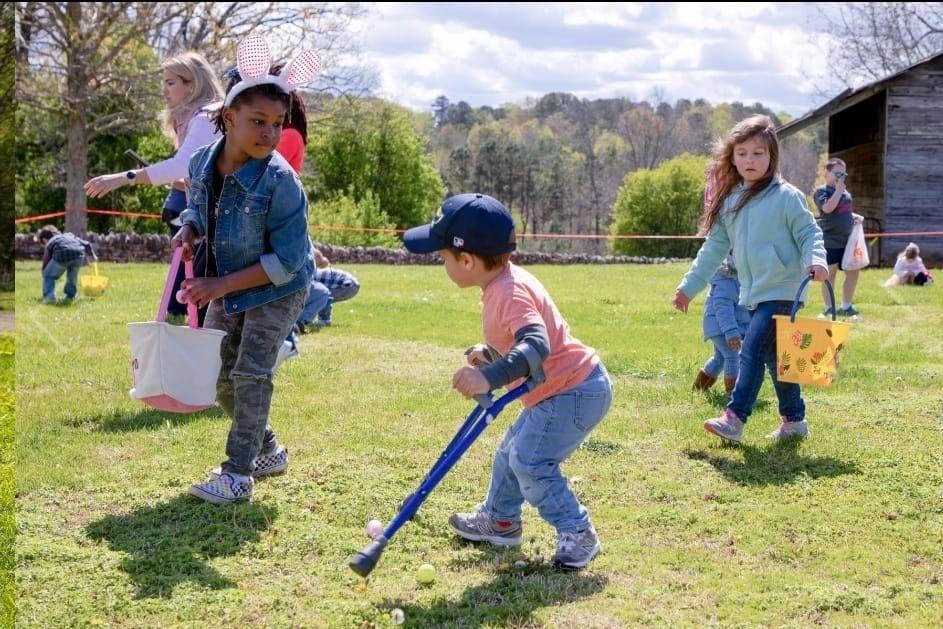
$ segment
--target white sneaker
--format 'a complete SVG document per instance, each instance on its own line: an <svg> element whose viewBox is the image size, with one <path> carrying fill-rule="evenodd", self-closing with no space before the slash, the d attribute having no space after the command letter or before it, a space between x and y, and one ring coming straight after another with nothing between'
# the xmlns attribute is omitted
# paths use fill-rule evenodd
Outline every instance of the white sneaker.
<svg viewBox="0 0 943 629"><path fill-rule="evenodd" d="M297 347L289 341L285 340L279 350L273 370L277 370L281 363L282 363L289 358L297 357L299 353Z"/></svg>

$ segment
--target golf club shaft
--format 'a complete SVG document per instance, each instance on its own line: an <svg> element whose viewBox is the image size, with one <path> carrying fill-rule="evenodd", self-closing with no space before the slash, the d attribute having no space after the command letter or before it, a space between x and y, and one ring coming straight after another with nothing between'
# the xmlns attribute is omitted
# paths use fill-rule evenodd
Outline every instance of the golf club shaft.
<svg viewBox="0 0 943 629"><path fill-rule="evenodd" d="M433 467L416 490L407 500L399 512L383 532L383 537L389 540L403 524L411 518L431 492L488 425L503 409L507 404L515 400L529 390L529 383L524 383L501 397L483 414L473 412L466 424ZM479 406L476 411L482 410Z"/></svg>

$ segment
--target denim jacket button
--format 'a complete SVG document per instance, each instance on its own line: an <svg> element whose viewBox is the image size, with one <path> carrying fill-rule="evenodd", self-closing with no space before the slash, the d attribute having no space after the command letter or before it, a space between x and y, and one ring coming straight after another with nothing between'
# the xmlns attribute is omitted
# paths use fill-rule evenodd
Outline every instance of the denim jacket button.
<svg viewBox="0 0 943 629"><path fill-rule="evenodd" d="M250 208L248 206L244 208L244 212L248 214L250 212Z"/></svg>
<svg viewBox="0 0 943 629"><path fill-rule="evenodd" d="M224 213L228 215L230 212L231 211L227 209Z"/></svg>

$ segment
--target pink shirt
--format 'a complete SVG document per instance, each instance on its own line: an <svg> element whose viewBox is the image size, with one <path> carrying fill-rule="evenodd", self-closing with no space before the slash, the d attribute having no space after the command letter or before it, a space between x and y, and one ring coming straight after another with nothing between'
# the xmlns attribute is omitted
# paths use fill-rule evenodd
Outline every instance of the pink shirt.
<svg viewBox="0 0 943 629"><path fill-rule="evenodd" d="M482 322L485 342L504 355L515 345L514 334L524 326L535 324L543 325L547 331L551 351L543 365L547 380L531 392L522 397L525 407L531 407L552 396L567 390L583 382L599 362L596 352L571 336L569 327L544 287L532 274L517 266L509 263L506 269L485 287L482 294L483 310ZM520 383L514 382L509 389Z"/></svg>
<svg viewBox="0 0 943 629"><path fill-rule="evenodd" d="M305 147L303 139L299 131L289 128L282 130L281 138L276 149L289 163L296 173L300 175L303 165L305 153Z"/></svg>

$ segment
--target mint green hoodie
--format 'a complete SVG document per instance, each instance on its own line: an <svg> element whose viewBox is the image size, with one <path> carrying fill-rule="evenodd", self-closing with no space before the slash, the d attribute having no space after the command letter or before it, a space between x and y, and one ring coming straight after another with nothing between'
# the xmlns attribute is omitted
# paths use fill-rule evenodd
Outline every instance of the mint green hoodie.
<svg viewBox="0 0 943 629"><path fill-rule="evenodd" d="M777 176L764 191L735 213L730 212L745 189L742 183L725 199L717 220L678 289L691 299L707 286L711 278L732 247L741 287L739 303L753 310L761 302L794 299L808 267L815 265L827 268L823 234L806 205L805 196L796 188ZM801 300L805 301L805 290Z"/></svg>

